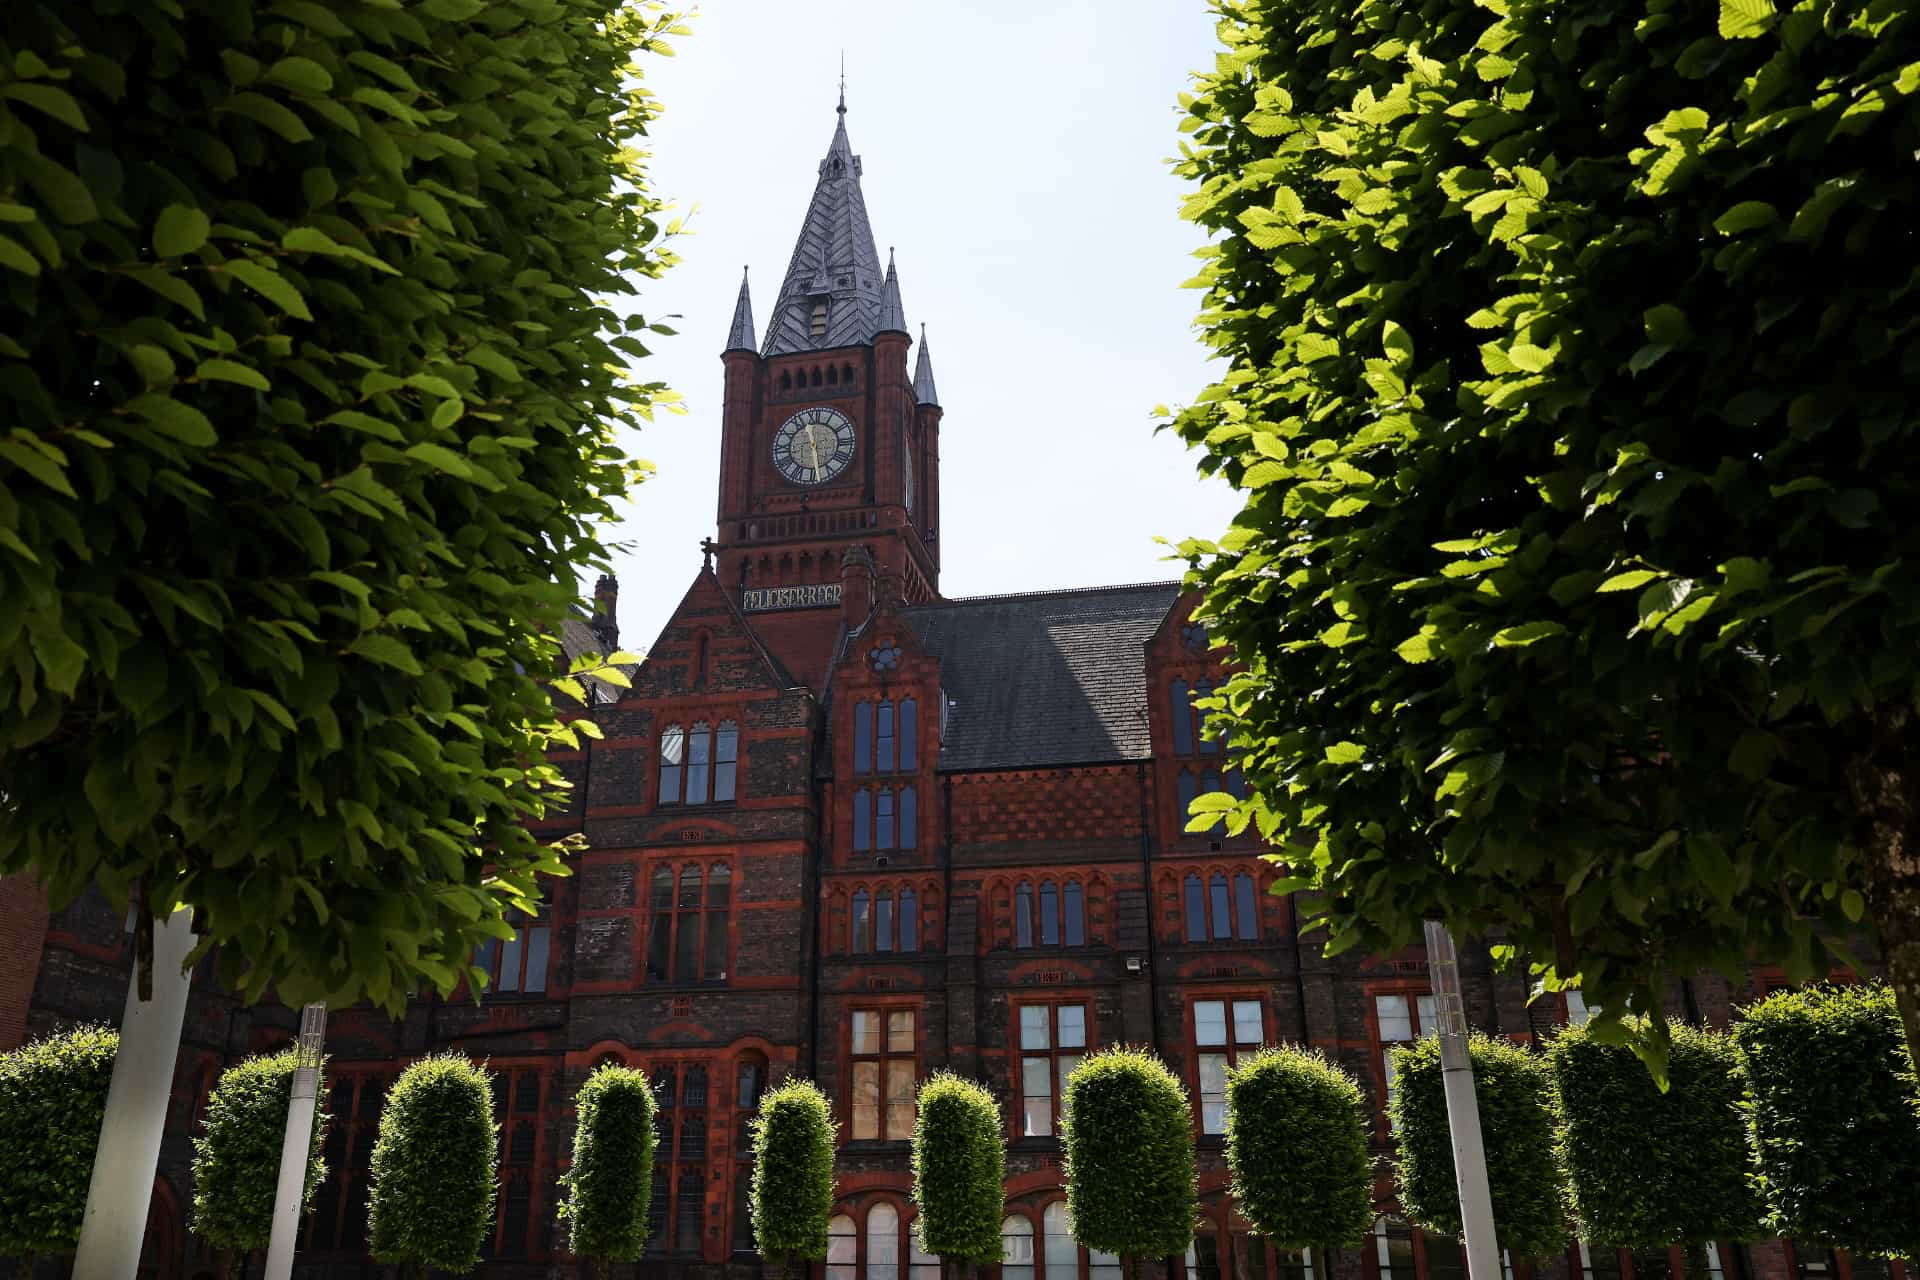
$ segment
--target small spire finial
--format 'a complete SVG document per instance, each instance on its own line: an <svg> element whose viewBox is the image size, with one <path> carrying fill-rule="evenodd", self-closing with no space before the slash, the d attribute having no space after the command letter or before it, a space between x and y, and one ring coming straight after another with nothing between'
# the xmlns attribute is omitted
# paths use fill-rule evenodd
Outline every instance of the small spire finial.
<svg viewBox="0 0 1920 1280"><path fill-rule="evenodd" d="M845 91L846 82L844 49L841 54L841 64L839 84L839 99L837 109L838 114L843 116L846 112Z"/></svg>

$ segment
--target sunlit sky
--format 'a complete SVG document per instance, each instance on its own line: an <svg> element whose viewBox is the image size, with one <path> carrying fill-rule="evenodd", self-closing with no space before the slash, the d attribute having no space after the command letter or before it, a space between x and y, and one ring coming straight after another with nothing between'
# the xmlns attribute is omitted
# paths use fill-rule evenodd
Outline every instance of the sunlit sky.
<svg viewBox="0 0 1920 1280"><path fill-rule="evenodd" d="M649 62L647 80L666 108L652 130L653 184L689 216L678 265L647 288L640 309L678 328L637 371L682 393L690 412L660 417L626 444L658 466L615 532L623 646L648 647L695 575L715 518L722 351L743 265L751 267L760 337L834 128L837 79L845 55L849 138L864 164L863 190L881 258L894 247L910 329L926 325L945 417L941 429L943 594L955 596L1166 579L1180 572L1153 538L1220 533L1238 505L1221 482L1201 482L1183 445L1153 428L1152 407L1189 401L1210 381L1211 366L1191 327L1201 294L1179 286L1195 273L1199 233L1176 216L1184 185L1165 163L1179 148L1175 100L1193 70L1212 64L1214 31L1202 0L1040 0L1012 8L942 0L707 0L674 58Z"/></svg>

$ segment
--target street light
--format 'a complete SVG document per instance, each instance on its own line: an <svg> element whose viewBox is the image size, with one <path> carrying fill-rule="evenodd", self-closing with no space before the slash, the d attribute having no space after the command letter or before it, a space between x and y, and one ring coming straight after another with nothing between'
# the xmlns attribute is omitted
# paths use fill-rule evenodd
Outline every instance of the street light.
<svg viewBox="0 0 1920 1280"><path fill-rule="evenodd" d="M1456 948L1443 921L1425 921L1425 940L1436 1011L1443 1080L1470 1280L1501 1280L1500 1253L1497 1245L1483 1141L1467 1038L1467 1028Z"/></svg>
<svg viewBox="0 0 1920 1280"><path fill-rule="evenodd" d="M295 1059L264 1280L289 1280L305 1187L319 1077L324 1055L326 1004L310 1002L302 1011L300 1031L295 1046Z"/></svg>

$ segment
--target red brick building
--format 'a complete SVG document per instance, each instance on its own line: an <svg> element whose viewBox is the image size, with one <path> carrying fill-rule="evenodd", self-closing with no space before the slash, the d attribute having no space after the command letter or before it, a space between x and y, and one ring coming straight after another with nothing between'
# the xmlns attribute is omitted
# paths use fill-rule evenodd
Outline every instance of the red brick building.
<svg viewBox="0 0 1920 1280"><path fill-rule="evenodd" d="M487 1277L574 1274L552 1212L578 1084L597 1063L619 1061L653 1073L663 1108L647 1277L725 1280L759 1275L746 1208L748 1121L771 1078L815 1078L834 1101L841 1127L839 1203L822 1280L938 1280L937 1264L913 1251L908 1147L915 1083L942 1066L989 1082L1008 1117L1007 1259L988 1280L1120 1280L1118 1260L1082 1250L1068 1237L1056 1134L1061 1080L1084 1053L1120 1043L1153 1045L1185 1079L1192 1096L1205 1220L1192 1252L1169 1266L1195 1280L1454 1280L1465 1275L1458 1245L1425 1238L1394 1216L1384 1176L1377 1234L1364 1250L1311 1260L1271 1250L1233 1215L1220 1148L1225 1066L1263 1042L1306 1042L1340 1059L1385 1103L1384 1050L1429 1029L1422 955L1320 957L1250 842L1186 835L1181 815L1194 795L1239 784L1190 707L1222 674L1176 583L957 599L941 595L940 400L924 335L914 348L894 264L879 266L843 110L761 341L744 282L725 349L718 520L706 561L625 691L591 708L605 738L563 761L577 787L575 809L549 833L583 830L592 848L515 941L479 957L496 979L482 1000L421 998L400 1023L359 1008L332 1017L328 1178L303 1241L303 1276L376 1275L362 1256L367 1159L385 1086L412 1056L449 1046L491 1061L503 1134L502 1188ZM286 1038L286 1012L246 1009L202 984L193 997L148 1262L154 1277L196 1276L212 1263L185 1233L187 1133L221 1062ZM91 899L51 920L37 968L0 975L0 1030L117 1014L125 982L119 920ZM1732 1280L1752 1276L1880 1280L1886 1266L1775 1245L1629 1256L1608 1250L1519 1265L1540 1280ZM1557 997L1529 1005L1522 985L1493 976L1482 955L1466 958L1469 1018L1488 1031L1530 1040L1569 1014ZM568 645L605 651L617 645L615 584L605 579ZM1723 1023L1738 992L1703 978L1678 994L1698 1016Z"/></svg>

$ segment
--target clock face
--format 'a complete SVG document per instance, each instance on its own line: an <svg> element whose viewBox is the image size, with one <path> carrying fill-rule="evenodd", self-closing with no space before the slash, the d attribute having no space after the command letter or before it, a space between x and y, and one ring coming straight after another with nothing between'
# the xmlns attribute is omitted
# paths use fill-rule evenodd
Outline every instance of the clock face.
<svg viewBox="0 0 1920 1280"><path fill-rule="evenodd" d="M786 479L800 485L817 485L833 479L844 471L853 458L855 445L854 426L846 416L830 408L816 407L802 410L786 421L775 435L772 451L775 466Z"/></svg>

